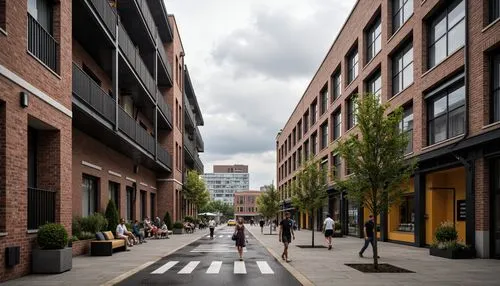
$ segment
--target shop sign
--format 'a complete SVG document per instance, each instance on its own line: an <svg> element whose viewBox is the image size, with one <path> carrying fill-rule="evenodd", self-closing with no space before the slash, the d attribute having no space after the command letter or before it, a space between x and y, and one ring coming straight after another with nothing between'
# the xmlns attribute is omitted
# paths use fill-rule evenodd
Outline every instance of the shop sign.
<svg viewBox="0 0 500 286"><path fill-rule="evenodd" d="M466 200L457 200L457 221L465 221L467 216Z"/></svg>

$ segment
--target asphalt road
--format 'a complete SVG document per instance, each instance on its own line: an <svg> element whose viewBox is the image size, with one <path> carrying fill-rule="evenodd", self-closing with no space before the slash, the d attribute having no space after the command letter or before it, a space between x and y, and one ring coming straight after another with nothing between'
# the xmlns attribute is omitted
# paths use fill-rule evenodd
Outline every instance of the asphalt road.
<svg viewBox="0 0 500 286"><path fill-rule="evenodd" d="M302 285L247 231L248 243L243 256L245 261L239 261L234 241L230 240L235 227L225 227L215 231L214 240L209 239L209 230L196 230L206 232L207 235L176 252L160 260L118 284L123 286L138 285L194 285L198 286L221 285L241 286L246 285L285 285L289 286Z"/></svg>

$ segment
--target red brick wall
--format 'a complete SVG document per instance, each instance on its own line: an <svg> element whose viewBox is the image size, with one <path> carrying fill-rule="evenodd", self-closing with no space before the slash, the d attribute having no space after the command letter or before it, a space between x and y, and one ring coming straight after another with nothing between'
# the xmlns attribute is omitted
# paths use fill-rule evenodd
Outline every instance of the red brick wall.
<svg viewBox="0 0 500 286"><path fill-rule="evenodd" d="M92 240L92 239L88 240L83 240L75 241L72 243L72 247L73 257L82 255L86 255L89 254L90 250L90 244Z"/></svg>
<svg viewBox="0 0 500 286"><path fill-rule="evenodd" d="M490 195L490 186L489 184L490 180L489 176L490 170L488 160L482 158L476 161L475 172L475 206L476 210L475 225L476 230L482 231L489 230L489 213L490 209L489 205L490 201L489 199Z"/></svg>

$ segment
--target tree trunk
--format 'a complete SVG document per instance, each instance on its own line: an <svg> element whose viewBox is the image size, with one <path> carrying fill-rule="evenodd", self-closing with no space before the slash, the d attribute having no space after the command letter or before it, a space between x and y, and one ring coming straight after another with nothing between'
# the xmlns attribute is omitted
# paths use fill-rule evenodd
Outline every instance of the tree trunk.
<svg viewBox="0 0 500 286"><path fill-rule="evenodd" d="M373 253L374 265L374 269L378 269L378 253L377 234L377 215L374 215L374 229L373 248Z"/></svg>
<svg viewBox="0 0 500 286"><path fill-rule="evenodd" d="M272 223L269 224L270 230L270 235L272 235Z"/></svg>
<svg viewBox="0 0 500 286"><path fill-rule="evenodd" d="M314 211L311 212L311 216L310 220L311 222L312 238L312 247L313 249L315 245L314 244L314 230L315 232L314 227Z"/></svg>

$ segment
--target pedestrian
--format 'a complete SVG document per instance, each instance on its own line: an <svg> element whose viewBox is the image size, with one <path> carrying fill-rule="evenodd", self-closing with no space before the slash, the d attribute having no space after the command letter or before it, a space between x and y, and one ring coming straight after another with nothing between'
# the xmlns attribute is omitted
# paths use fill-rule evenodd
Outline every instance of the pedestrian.
<svg viewBox="0 0 500 286"><path fill-rule="evenodd" d="M290 217L290 213L286 211L285 215L285 219L284 219L280 222L279 237L279 241L284 243L284 250L282 254L282 259L286 261L286 262L290 262L291 261L288 257L288 247L291 242L295 239L294 232L291 223Z"/></svg>
<svg viewBox="0 0 500 286"><path fill-rule="evenodd" d="M260 227L261 229L261 233L263 233L264 225L265 223L263 219L262 218L259 222Z"/></svg>
<svg viewBox="0 0 500 286"><path fill-rule="evenodd" d="M209 225L210 233L210 238L213 239L214 234L215 224L216 224L213 218L211 218L208 224Z"/></svg>
<svg viewBox="0 0 500 286"><path fill-rule="evenodd" d="M235 231L234 232L233 237L235 237L236 246L239 254L239 260L243 262L243 249L246 245L245 229L244 222L242 217L240 217L235 227Z"/></svg>
<svg viewBox="0 0 500 286"><path fill-rule="evenodd" d="M332 238L334 230L334 227L335 223L330 214L327 214L327 218L325 220L323 224L324 233L326 241L328 245L328 250L331 250L332 248Z"/></svg>
<svg viewBox="0 0 500 286"><path fill-rule="evenodd" d="M359 257L363 257L363 254L370 243L373 251L374 237L374 219L373 215L369 214L369 220L365 223L364 228L364 234L365 240L363 248L361 249L359 253Z"/></svg>

